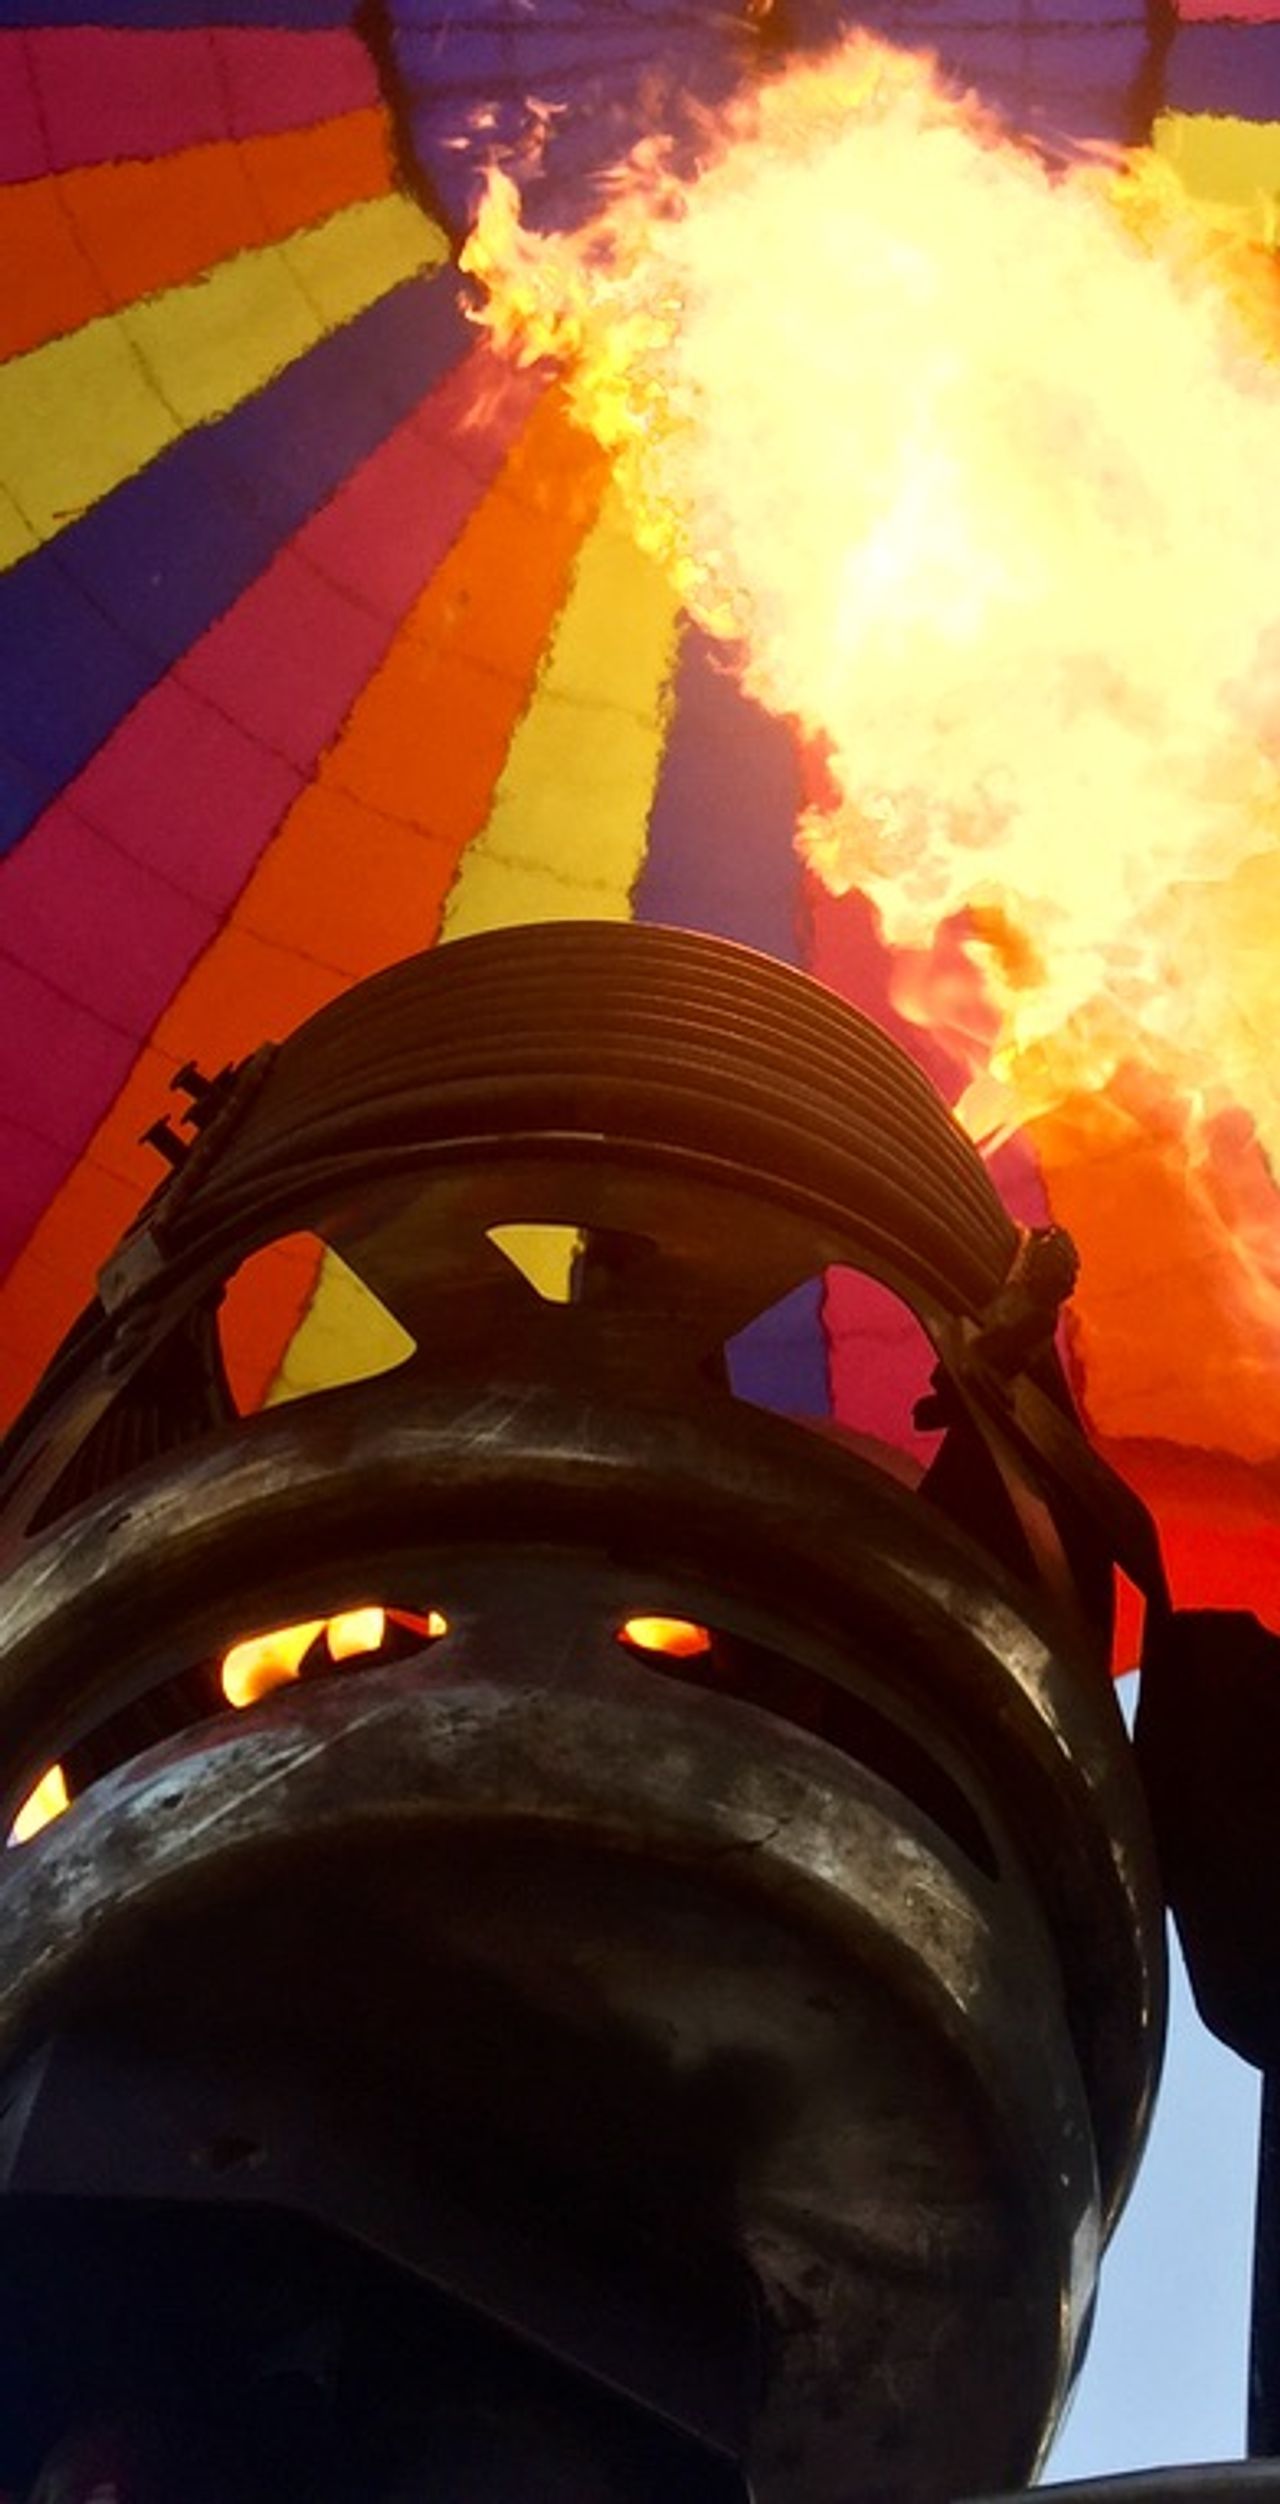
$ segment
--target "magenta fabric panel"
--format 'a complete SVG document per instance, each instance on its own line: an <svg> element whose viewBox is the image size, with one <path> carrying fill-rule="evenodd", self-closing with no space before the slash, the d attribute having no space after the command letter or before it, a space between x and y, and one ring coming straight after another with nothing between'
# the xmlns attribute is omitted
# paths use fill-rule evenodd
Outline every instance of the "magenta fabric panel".
<svg viewBox="0 0 1280 2504"><path fill-rule="evenodd" d="M218 916L238 893L266 838L304 779L302 764L282 757L205 697L171 677L163 681L106 742L62 797L76 815L108 837L123 852L158 871L174 886ZM255 599L253 615L242 621L246 676L275 669L275 656L261 636L261 609ZM42 848L44 817L12 856L20 864L24 851ZM329 720L351 690L332 686Z"/></svg>
<svg viewBox="0 0 1280 2504"><path fill-rule="evenodd" d="M398 618L425 582L493 476L546 383L542 374L517 373L479 345L429 396L388 443L376 467L371 462L307 528L307 560L381 614ZM424 492L424 455L428 462L429 494Z"/></svg>
<svg viewBox="0 0 1280 2504"><path fill-rule="evenodd" d="M55 990L48 980L4 959L3 1007L0 1016L0 1099L24 1127L28 1123L42 1136L31 1144L39 1150L37 1216L62 1175L48 1171L47 1144L51 1140L64 1150L64 1171L70 1171L80 1151L79 1104L86 1093L108 1102L118 1085L121 1071L136 1056L137 1044L83 1004ZM20 1161L3 1174L6 1258L19 1247L33 1220L26 1214L26 1170ZM21 1230L13 1231L21 1210Z"/></svg>
<svg viewBox="0 0 1280 2504"><path fill-rule="evenodd" d="M0 1100L33 1125L15 1138L0 1183L0 1269L15 1257L126 1077L148 1032L177 982L215 932L225 907L220 889L235 893L300 783L301 776L170 682L164 683L105 747L73 787L78 805L95 812L95 824L60 799L0 868L0 928L19 935L23 958L0 956ZM48 1140L61 1151L51 1169Z"/></svg>
<svg viewBox="0 0 1280 2504"><path fill-rule="evenodd" d="M0 171L7 180L121 159L151 159L205 143L303 127L378 102L377 82L370 57L358 37L341 29L302 34L256 29L139 30L86 26L0 32Z"/></svg>
<svg viewBox="0 0 1280 2504"><path fill-rule="evenodd" d="M926 1390L933 1360L917 1321L893 1296L858 1277L832 1271L825 1285L823 1320L828 1341L833 1413L843 1423L923 1458L934 1449L935 1439L916 1436L909 1421L912 1401ZM832 897L811 880L809 888L809 937L805 968L877 1022L914 1058L950 1103L957 1098L969 1073L934 1031L903 1016L895 1000L902 968L882 941L872 908L860 896ZM1014 1139L991 1162L992 1182L1012 1215L1023 1224L1044 1224L1049 1213L1035 1158L1023 1142Z"/></svg>
<svg viewBox="0 0 1280 2504"><path fill-rule="evenodd" d="M350 594L325 580L294 543L273 560L247 597L192 647L156 695L176 682L220 717L227 716L261 750L304 774L335 730L352 696L376 666L388 641L389 621L361 607ZM251 599L252 617L241 615Z"/></svg>
<svg viewBox="0 0 1280 2504"><path fill-rule="evenodd" d="M0 180L5 183L36 178L47 171L48 156L29 55L29 39L21 33L0 33Z"/></svg>
<svg viewBox="0 0 1280 2504"><path fill-rule="evenodd" d="M0 1271L7 1270L13 1257L32 1231L35 1219L55 1194L65 1174L67 1161L64 1149L25 1127L19 1111L0 1113ZM23 1096L9 1101L17 1108L27 1093L27 1064L33 1049L28 1037L22 1066ZM0 1056L5 1064L5 1084L11 1083L6 1043L7 1025L0 1035Z"/></svg>
<svg viewBox="0 0 1280 2504"><path fill-rule="evenodd" d="M1265 24L1280 21L1280 0L1174 0L1178 19L1188 23L1213 21L1242 24Z"/></svg>
<svg viewBox="0 0 1280 2504"><path fill-rule="evenodd" d="M89 1003L103 1023L123 1031L133 1048L155 1013L148 960L157 951L167 959L190 956L206 940L210 919L208 908L62 806L56 806L43 824L40 845L19 847L5 881L5 915L20 938L23 967L6 955L0 966L0 1027L10 1024L2 985L14 973L47 981L51 993ZM50 1031L48 1016L39 1019L33 1033Z"/></svg>
<svg viewBox="0 0 1280 2504"><path fill-rule="evenodd" d="M292 802L494 474L541 383L530 376L499 378L480 349L386 442L122 723L0 867L0 928L22 931L24 962L0 957L0 1095L20 1116L0 1189L0 1265L14 1257L103 1117L160 1013L229 910Z"/></svg>
<svg viewBox="0 0 1280 2504"><path fill-rule="evenodd" d="M18 39L26 42L49 145L49 170L126 158L149 158L227 136L226 115L211 38L206 32L136 33L88 25L76 28L39 28Z"/></svg>
<svg viewBox="0 0 1280 2504"><path fill-rule="evenodd" d="M231 135L241 137L286 130L338 116L379 102L379 90L372 58L357 34L341 29L294 33L265 30L217 28L210 36L220 67Z"/></svg>

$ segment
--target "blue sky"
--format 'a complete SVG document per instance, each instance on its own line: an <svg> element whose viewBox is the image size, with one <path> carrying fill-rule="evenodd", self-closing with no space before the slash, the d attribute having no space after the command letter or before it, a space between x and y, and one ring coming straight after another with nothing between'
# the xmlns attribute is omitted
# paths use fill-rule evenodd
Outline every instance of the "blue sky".
<svg viewBox="0 0 1280 2504"><path fill-rule="evenodd" d="M1198 2019L1175 1946L1169 2052L1152 2135L1138 2183L1104 2263L1095 2335L1069 2416L1046 2474L1051 2481L1164 2463L1238 2456L1243 2453L1259 2075L1214 2040Z"/></svg>

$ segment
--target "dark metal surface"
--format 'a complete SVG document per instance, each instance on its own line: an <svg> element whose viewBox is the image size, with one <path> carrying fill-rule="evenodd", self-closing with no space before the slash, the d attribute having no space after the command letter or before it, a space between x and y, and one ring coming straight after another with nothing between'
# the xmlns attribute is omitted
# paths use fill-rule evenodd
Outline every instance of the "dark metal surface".
<svg viewBox="0 0 1280 2504"><path fill-rule="evenodd" d="M1181 2464L1069 2482L1050 2483L1037 2491L1052 2504L1280 2504L1280 2461L1269 2459ZM1019 2499L1017 2504L1030 2504L1030 2499ZM1010 2497L1002 2504L1015 2504Z"/></svg>
<svg viewBox="0 0 1280 2504"><path fill-rule="evenodd" d="M449 2304L730 2464L746 2450L761 2504L926 2504L1031 2473L1054 2424L1089 2310L1097 2253L1141 2148L1162 2039L1164 1943L1145 1822L1105 1664L1115 1560L1164 1605L1148 1520L1086 1446L1051 1344L1072 1248L1011 1226L976 1155L910 1061L855 1013L786 968L686 933L573 925L495 934L397 967L209 1087L185 1071L194 1137L152 1199L0 1456L0 1759L12 1803L54 1758L88 1786L60 1825L15 1855L0 1884L0 2067L10 2082L0 2240L33 2201L66 2219L107 2185L131 2215L322 2222ZM893 1292L920 1322L941 1446L918 1484L832 1434L734 1399L731 1343L783 1295L843 1264ZM298 1227L335 1249L414 1343L397 1372L238 1421L221 1367L217 1304L238 1263ZM245 1633L372 1602L449 1621L431 1650L202 1722L221 1652ZM642 1669L617 1641L625 1620L651 1610L709 1630L699 1662ZM577 1246L564 1295L541 1296L503 1251L503 1229L533 1225ZM150 1750L161 1715L199 1725Z"/></svg>
<svg viewBox="0 0 1280 2504"><path fill-rule="evenodd" d="M1258 2177L1249 2389L1250 2449L1263 2456L1280 2452L1280 1815L1280 1636L1243 1611L1182 1611L1155 1629L1145 1647L1135 1745L1149 1796L1162 1871L1200 2013L1214 2033L1264 2074Z"/></svg>
<svg viewBox="0 0 1280 2504"><path fill-rule="evenodd" d="M520 1383L425 1382L410 1372L268 1413L193 1451L179 1477L160 1469L46 1536L0 1586L0 1757L14 1769L14 1794L87 1723L251 1626L317 1615L381 1594L402 1604L488 1619L504 1555L560 1555L559 1594L543 1604L561 1653L573 1658L583 1591L608 1563L597 1611L601 1646L624 1617L652 1605L762 1639L836 1683L866 1683L996 1802L1007 1851L1047 1913L1062 1961L1071 2024L1093 2107L1109 2214L1140 2145L1164 2015L1158 1909L1126 1743L1109 1684L972 1549L878 1471L784 1421L717 1400L638 1411Z"/></svg>
<svg viewBox="0 0 1280 2504"><path fill-rule="evenodd" d="M221 2209L315 2221L362 2249L391 2261L475 2323L486 2322L601 2388L623 2394L727 2460L745 2452L761 2374L756 2282L740 2258L719 2251L665 2252L597 2216L558 2211L497 2152L483 2170L458 2158L459 2112L436 2109L416 2009L398 2020L394 2076L377 2076L387 2026L380 2010L357 2062L334 2017L327 2029L312 2011L288 2044L265 1999L272 1989L294 1997L310 1965L282 1977L278 1934L267 1947L241 1940L197 2015L188 1987L177 1992L173 2038L159 2043L154 2025L123 2037L118 2016L82 2012L79 2032L52 2035L12 2074L0 2130L0 2325L11 2348L31 2347L33 2317L47 2346L57 2346L69 2309L42 2262L24 2267L23 2252L57 2229L58 2202L108 2202L134 2214ZM203 1878L229 1891L223 1927L245 1911L224 1835L219 1869ZM406 1958L414 1931L429 1974L434 1926L420 1909L397 1923ZM369 1920L372 1878L362 1865L339 1935ZM0 2463L16 2398L0 2361ZM252 2004L241 2042L228 2039L226 2003ZM408 1964L394 1975L398 2001L421 1992L422 1976ZM352 2132L350 2098L361 2093L367 2127ZM195 1931L205 1945L216 1921L206 1906ZM372 1952L381 1973L390 1962L381 1941ZM177 1889L158 1888L175 1917ZM132 1906L111 1953L121 1955ZM360 1856L367 1841L355 1828L351 1849ZM142 2289L133 2290L138 2311L151 2309Z"/></svg>
<svg viewBox="0 0 1280 2504"><path fill-rule="evenodd" d="M1068 2038L1051 1946L1019 1889L985 1877L904 1799L827 1747L743 1705L617 1667L559 1688L501 1680L481 1641L424 1658L280 1700L108 1778L29 1851L0 1897L4 2045L11 2051L64 2023L221 2082L218 2127L189 2136L180 2102L165 2128L70 2143L70 2163L144 2195L209 2195L195 2153L217 2143L261 2151L255 2164L223 2173L223 2194L326 2204L325 2214L544 2344L591 2353L581 2302L558 2331L556 2270L458 2226L456 2210L509 2191L537 2255L536 2217L605 2220L691 2276L735 2253L761 2289L765 2366L749 2461L762 2500L942 2495L998 2458L1005 2478L1026 2476L1055 2417L1091 2286L1098 2222L1089 2118ZM73 2181L23 2170L21 2134L10 2187L71 2190ZM621 2378L644 2360L634 2335L600 2372ZM279 2110L290 2080L304 2107L293 2140ZM343 2135L360 2141L358 2168L333 2155ZM963 2422L946 2404L963 2383Z"/></svg>
<svg viewBox="0 0 1280 2504"><path fill-rule="evenodd" d="M748 2504L741 2469L723 2453L434 2290L362 2245L282 2210L260 2204L13 2195L0 2205L0 2493L33 2504L307 2504L633 2504ZM94 2111L92 2074L65 2081Z"/></svg>
<svg viewBox="0 0 1280 2504"><path fill-rule="evenodd" d="M1134 1503L1079 1436L1051 1348L1054 1298L1025 1296L1043 1269L1003 1210L979 1158L914 1064L867 1020L809 979L746 950L679 931L567 923L493 933L409 960L333 1003L278 1049L221 1078L220 1109L103 1275L103 1304L89 1311L0 1454L0 1532L46 1518L113 1474L138 1445L130 1414L140 1396L154 1449L192 1430L154 1415L170 1367L185 1381L200 1367L222 1282L257 1246L302 1227L335 1247L432 1360L469 1354L485 1370L662 1372L674 1391L721 1361L727 1339L791 1288L843 1262L884 1283L913 1309L934 1341L1015 1508L1007 1532L992 1514L996 1545L1089 1615L1108 1610L1110 1556L1159 1594L1159 1562ZM515 1221L581 1229L591 1293L540 1309L490 1239L490 1228ZM227 1414L226 1390L205 1368L208 1423Z"/></svg>
<svg viewBox="0 0 1280 2504"><path fill-rule="evenodd" d="M1278 2060L1264 2074L1260 2122L1256 2220L1253 2271L1248 2428L1250 2451L1261 2457L1280 2455L1280 2064ZM1273 1974L1274 1989L1280 1999L1280 1975Z"/></svg>

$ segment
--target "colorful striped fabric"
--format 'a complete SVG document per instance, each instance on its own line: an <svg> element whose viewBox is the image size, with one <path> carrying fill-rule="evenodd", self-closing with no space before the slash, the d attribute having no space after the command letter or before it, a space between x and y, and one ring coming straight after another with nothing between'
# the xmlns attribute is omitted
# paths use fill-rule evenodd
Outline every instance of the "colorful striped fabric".
<svg viewBox="0 0 1280 2504"><path fill-rule="evenodd" d="M888 1023L949 1087L959 1079L944 1038L905 1024L869 910L806 885L792 845L808 767L786 731L749 706L633 544L595 448L573 430L555 388L500 368L466 323L450 253L494 142L532 169L531 204L545 220L574 214L601 159L631 142L659 92L704 104L751 70L760 15L574 0L379 0L73 0L8 0L0 37L0 1371L8 1411L25 1395L156 1169L139 1142L179 1061L237 1056L406 950L512 920L583 914L671 921L730 935L806 966ZM1021 1214L1063 1216L1087 1257L1076 1356L1093 1427L1161 1512L1182 1597L1250 1601L1280 1617L1280 1399L1249 1329L1226 1321L1203 1227L1159 1152L1103 1112L1087 1136L1062 1118L1006 1152L998 1179ZM1280 0L1193 0L1157 35L1140 0L910 0L884 29L928 44L1023 127L1043 135L1135 138L1144 130L1208 194L1252 204L1264 229L1280 188ZM747 1395L902 1437L923 1360L914 1323L840 1277L816 1281L750 1332L735 1359ZM241 1398L284 1397L385 1361L395 1337L339 1265L300 1243L266 1256L231 1297L231 1349ZM791 40L817 46L849 19L833 0L792 0ZM1135 1263L1144 1232L1160 1244L1160 1295Z"/></svg>

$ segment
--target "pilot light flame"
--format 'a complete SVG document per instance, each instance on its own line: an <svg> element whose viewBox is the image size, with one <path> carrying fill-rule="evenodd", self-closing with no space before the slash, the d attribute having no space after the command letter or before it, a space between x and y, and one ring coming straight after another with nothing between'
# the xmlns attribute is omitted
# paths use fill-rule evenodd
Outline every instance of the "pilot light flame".
<svg viewBox="0 0 1280 2504"><path fill-rule="evenodd" d="M928 64L862 37L741 97L706 137L700 172L683 183L657 143L614 172L600 212L580 233L540 236L524 227L513 185L494 174L463 261L485 291L478 317L515 358L559 363L576 413L610 451L641 540L667 568L693 617L728 645L749 693L798 724L822 759L827 796L800 830L804 852L829 888L865 891L894 947L926 951L947 930L979 965L992 1014L967 1112L979 1132L1048 1108L1133 1061L1154 1066L1194 1113L1243 1105L1274 1160L1280 1141L1269 990L1280 927L1280 579L1265 517L1280 512L1280 296L1268 255L1187 201L1158 157L1049 169L943 86Z"/></svg>

